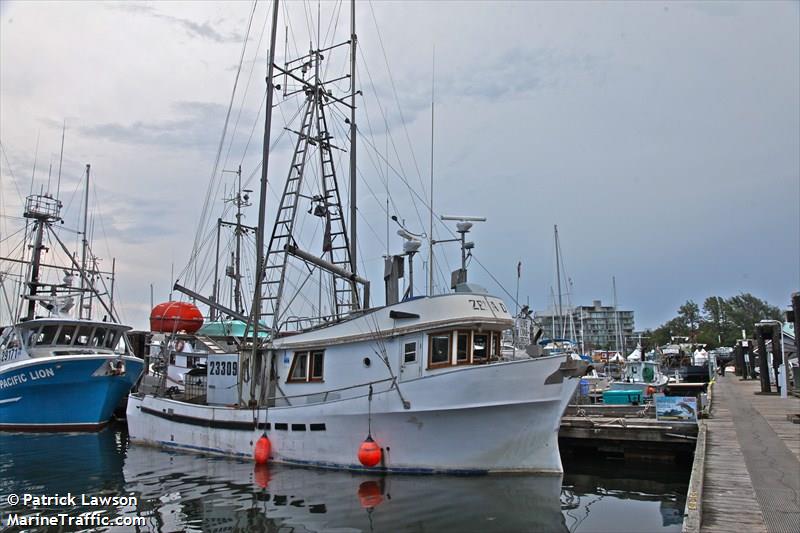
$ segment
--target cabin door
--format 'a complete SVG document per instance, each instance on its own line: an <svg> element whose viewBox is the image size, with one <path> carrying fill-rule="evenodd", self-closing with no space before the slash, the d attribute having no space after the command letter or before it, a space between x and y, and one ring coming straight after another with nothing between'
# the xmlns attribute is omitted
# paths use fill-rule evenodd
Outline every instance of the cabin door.
<svg viewBox="0 0 800 533"><path fill-rule="evenodd" d="M417 378L421 376L421 365L420 361L422 348L421 338L405 338L400 343L400 351L399 356L400 366L400 381Z"/></svg>

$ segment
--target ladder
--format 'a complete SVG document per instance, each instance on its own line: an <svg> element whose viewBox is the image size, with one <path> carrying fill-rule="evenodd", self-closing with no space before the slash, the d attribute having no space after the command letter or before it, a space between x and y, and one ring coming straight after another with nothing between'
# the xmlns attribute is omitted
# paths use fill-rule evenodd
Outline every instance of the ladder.
<svg viewBox="0 0 800 533"><path fill-rule="evenodd" d="M328 260L335 265L347 271L353 271L348 234L345 227L342 206L331 148L324 107L320 105L320 111L317 116L318 139L321 164L322 189L327 210L326 226L328 230L326 251L328 252ZM333 275L333 292L336 316L340 317L358 309L358 298L357 289L354 281Z"/></svg>
<svg viewBox="0 0 800 533"><path fill-rule="evenodd" d="M315 95L309 92L289 172L276 216L267 251L264 259L263 284L266 294L262 296L262 318L276 331L278 326L280 302L283 294L288 255L285 250L287 245L293 244L293 232L307 155L310 135L316 109Z"/></svg>
<svg viewBox="0 0 800 533"><path fill-rule="evenodd" d="M286 310L282 305L285 291L287 268L289 256L286 247L294 244L294 231L304 174L310 145L316 145L320 154L322 198L315 197L312 201L321 201L326 228L323 255L328 254L328 261L347 271L351 271L352 267L349 244L331 149L330 139L323 104L324 89L320 83L307 88L307 99L289 172L281 199L264 261L264 281L265 293L262 297L262 317L277 332L280 319ZM337 318L358 309L358 298L355 282L333 274L334 311ZM312 136L312 127L317 131Z"/></svg>

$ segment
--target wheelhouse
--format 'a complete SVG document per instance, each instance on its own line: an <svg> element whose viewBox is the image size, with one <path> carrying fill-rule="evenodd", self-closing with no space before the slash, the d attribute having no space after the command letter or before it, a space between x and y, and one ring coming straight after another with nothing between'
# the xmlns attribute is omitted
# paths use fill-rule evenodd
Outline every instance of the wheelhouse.
<svg viewBox="0 0 800 533"><path fill-rule="evenodd" d="M54 355L70 355L82 353L111 352L119 354L129 354L130 350L124 334L130 327L112 323L62 320L37 320L18 325L16 334L26 349L34 356L43 352Z"/></svg>

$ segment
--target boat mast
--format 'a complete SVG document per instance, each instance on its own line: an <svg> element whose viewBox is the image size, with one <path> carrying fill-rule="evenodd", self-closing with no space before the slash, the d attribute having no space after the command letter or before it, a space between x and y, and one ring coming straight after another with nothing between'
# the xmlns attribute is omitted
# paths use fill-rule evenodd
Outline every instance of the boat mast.
<svg viewBox="0 0 800 533"><path fill-rule="evenodd" d="M220 235L222 219L218 217L216 228L215 264L214 265L214 280L212 286L212 300L217 303L219 299L219 257ZM209 320L214 321L216 317L217 311L214 306L209 306Z"/></svg>
<svg viewBox="0 0 800 533"><path fill-rule="evenodd" d="M39 276L42 245L45 220L40 218L36 222L36 236L33 250L31 274L31 278L29 284L29 292L30 298L28 304L28 311L26 317L27 321L35 318L35 312L36 300L33 298L37 293L39 282Z"/></svg>
<svg viewBox="0 0 800 533"><path fill-rule="evenodd" d="M615 276L612 276L613 298L614 311L615 329L616 330L615 341L617 352L622 353L620 350L620 341L621 335L619 319L617 305L617 296L616 287Z"/></svg>
<svg viewBox="0 0 800 533"><path fill-rule="evenodd" d="M350 81L351 88L350 101L351 108L350 125L350 158L349 162L350 180L350 246L351 272L357 275L357 162L356 158L357 140L356 115L356 67L357 37L355 29L355 0L351 0L351 38L350 42L351 48Z"/></svg>
<svg viewBox="0 0 800 533"><path fill-rule="evenodd" d="M253 328L252 359L255 363L259 347L259 330L261 311L262 286L264 269L264 231L266 219L266 209L271 128L274 90L273 81L279 0L274 0L273 4L272 23L269 46L267 75L266 79L267 87L265 106L265 121L262 151L262 167L260 187L258 221L256 233L256 265L254 295L252 306ZM254 399L255 387L250 387L251 399Z"/></svg>
<svg viewBox="0 0 800 533"><path fill-rule="evenodd" d="M565 328L565 322L563 317L562 300L562 293L560 277L560 249L559 242L557 225L554 225L554 239L555 243L556 265L557 281L558 303L558 308L559 322L563 332Z"/></svg>
<svg viewBox="0 0 800 533"><path fill-rule="evenodd" d="M432 296L434 292L433 284L434 272L434 258L433 247L434 243L433 226L433 204L434 194L433 187L434 165L434 129L435 95L435 49L434 47L432 62L432 81L431 104L431 155L430 178L430 198L429 221L429 253L428 268L429 272L428 283L428 296Z"/></svg>
<svg viewBox="0 0 800 533"><path fill-rule="evenodd" d="M90 164L86 164L86 178L84 202L83 229L81 269L82 273L86 271L86 257L88 244L87 237L88 207L89 196ZM78 319L82 319L84 315L84 306L85 292L87 288L85 285L85 277L81 275L79 313Z"/></svg>
<svg viewBox="0 0 800 533"><path fill-rule="evenodd" d="M48 195L31 195L27 197L24 217L34 219L35 229L35 237L31 262L29 289L28 308L25 320L35 319L36 295L40 286L39 277L41 262L41 253L45 248L43 244L43 235L46 226L59 219L60 202ZM57 235L53 235L58 239Z"/></svg>

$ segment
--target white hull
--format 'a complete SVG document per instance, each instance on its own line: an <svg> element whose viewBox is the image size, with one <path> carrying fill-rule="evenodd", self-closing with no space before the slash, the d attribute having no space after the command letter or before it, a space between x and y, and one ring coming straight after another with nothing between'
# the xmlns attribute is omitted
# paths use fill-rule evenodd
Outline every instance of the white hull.
<svg viewBox="0 0 800 533"><path fill-rule="evenodd" d="M404 409L397 391L385 383L376 385L371 406L372 436L383 449L383 463L374 470L423 473L444 472L474 473L497 472L562 473L562 468L557 441L560 418L579 381L579 377L566 377L545 385L548 376L559 376L559 366L566 358L555 356L487 365L460 367L400 383L400 391L411 404L411 409ZM188 404L174 400L133 394L129 400L127 414L130 438L135 442L207 453L251 458L256 441L265 430L272 444L272 462L354 470L363 469L356 457L359 446L367 435L369 402L366 394L325 402L253 410Z"/></svg>

